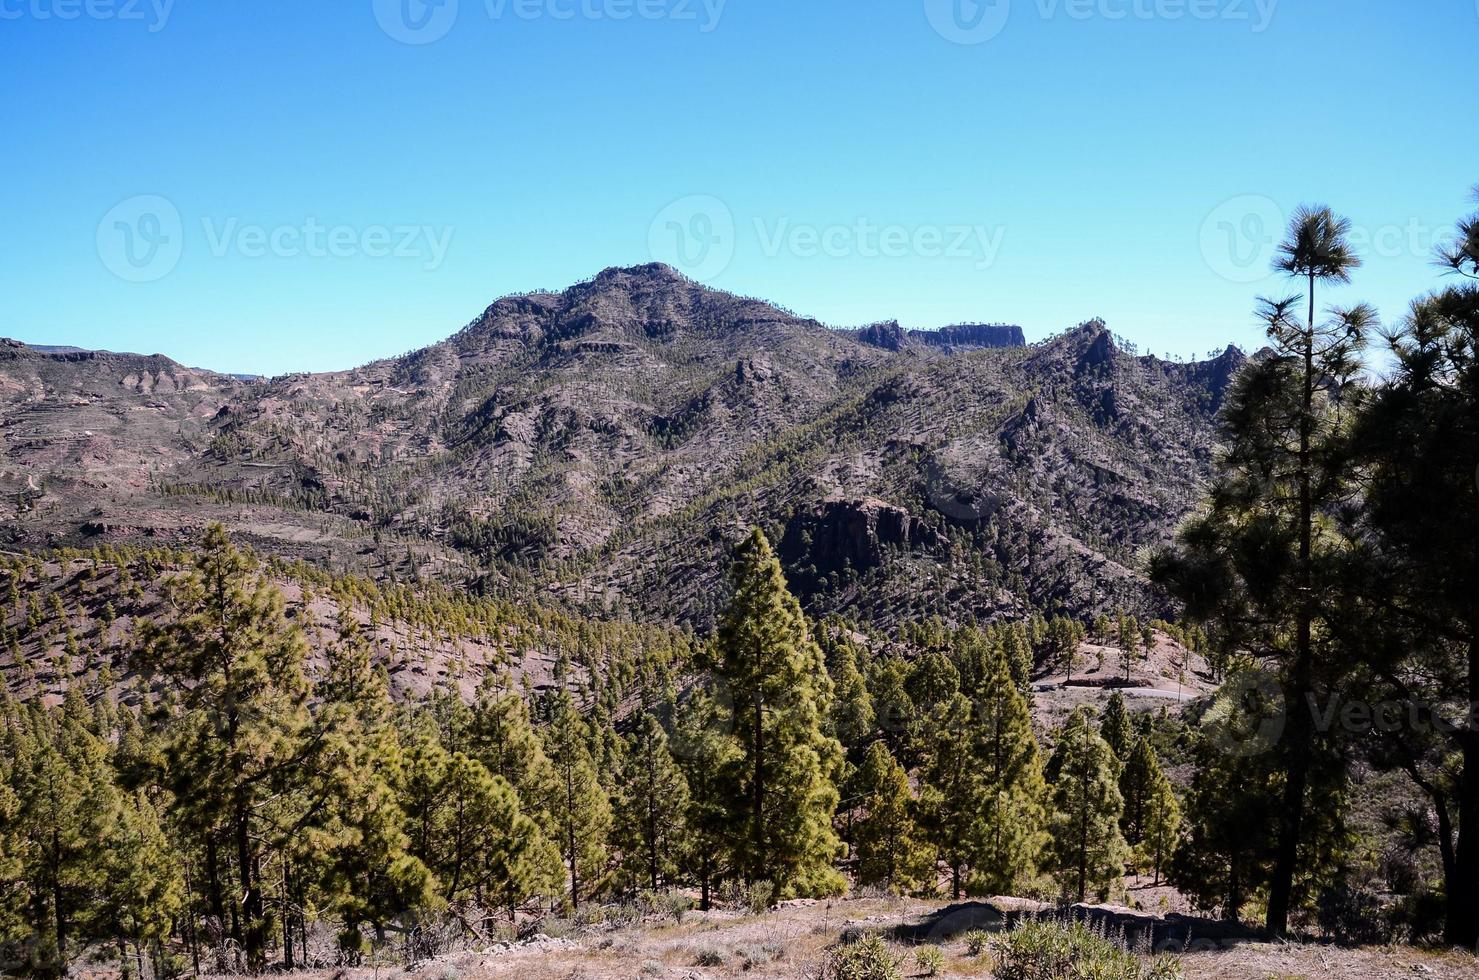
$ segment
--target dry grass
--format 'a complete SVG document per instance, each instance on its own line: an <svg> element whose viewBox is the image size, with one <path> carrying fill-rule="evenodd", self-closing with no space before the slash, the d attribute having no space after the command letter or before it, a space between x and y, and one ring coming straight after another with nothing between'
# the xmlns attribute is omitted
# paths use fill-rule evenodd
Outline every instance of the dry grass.
<svg viewBox="0 0 1479 980"><path fill-rule="evenodd" d="M940 908L941 904L889 898L791 905L764 916L751 916L730 912L692 913L681 924L659 923L512 948L504 952L452 954L409 969L391 968L301 972L293 980L483 980L488 977L532 980L710 980L745 977L793 980L818 977L828 949L846 933L882 931ZM1479 975L1479 960L1469 954L1430 952L1411 948L1355 949L1281 944L1245 943L1214 952L1189 953L1182 957L1188 980L1414 980L1470 980ZM991 956L970 957L961 938L941 944L945 964L939 978L991 977ZM894 942L905 978L917 975L913 948Z"/></svg>

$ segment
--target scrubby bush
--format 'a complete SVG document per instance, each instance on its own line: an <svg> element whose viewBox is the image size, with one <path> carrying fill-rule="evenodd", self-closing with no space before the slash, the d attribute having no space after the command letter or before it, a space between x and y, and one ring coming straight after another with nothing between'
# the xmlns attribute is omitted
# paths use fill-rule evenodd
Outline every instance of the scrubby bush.
<svg viewBox="0 0 1479 980"><path fill-rule="evenodd" d="M722 967L727 963L727 958L723 951L712 947L708 947L698 950L695 956L695 966L714 968Z"/></svg>
<svg viewBox="0 0 1479 980"><path fill-rule="evenodd" d="M637 906L647 915L654 915L673 918L680 925L685 915L695 906L691 897L676 891L661 892L643 891L638 895Z"/></svg>
<svg viewBox="0 0 1479 980"><path fill-rule="evenodd" d="M824 980L901 980L900 961L890 951L885 941L877 936L869 936L856 942L838 947L829 955L823 974Z"/></svg>
<svg viewBox="0 0 1479 980"><path fill-rule="evenodd" d="M746 906L752 914L758 915L763 914L771 908L775 894L775 885L769 881L758 881L749 885L744 894L744 901Z"/></svg>
<svg viewBox="0 0 1479 980"><path fill-rule="evenodd" d="M748 944L738 947L736 951L743 969L747 971L766 965L784 956L784 945L772 942L763 944Z"/></svg>
<svg viewBox="0 0 1479 980"><path fill-rule="evenodd" d="M963 937L968 955L973 957L982 955L990 945L990 934L980 930L970 930Z"/></svg>
<svg viewBox="0 0 1479 980"><path fill-rule="evenodd" d="M1067 924L1045 921L1027 921L992 942L997 959L996 980L1061 980L1068 977L1077 980L1179 980L1182 974L1180 962L1170 957L1161 957L1147 964L1121 945L1079 923Z"/></svg>
<svg viewBox="0 0 1479 980"><path fill-rule="evenodd" d="M939 948L932 945L924 945L917 950L915 958L917 968L924 976L936 976L944 966L944 957Z"/></svg>

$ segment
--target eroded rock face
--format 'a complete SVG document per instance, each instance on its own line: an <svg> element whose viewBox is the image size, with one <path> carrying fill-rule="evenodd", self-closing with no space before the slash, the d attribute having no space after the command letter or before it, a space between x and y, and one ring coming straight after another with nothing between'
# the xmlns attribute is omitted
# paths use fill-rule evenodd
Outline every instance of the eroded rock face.
<svg viewBox="0 0 1479 980"><path fill-rule="evenodd" d="M958 324L931 331L912 331L911 336L929 346L951 351L961 350L1021 347L1026 345L1025 333L1020 326L1001 324Z"/></svg>
<svg viewBox="0 0 1479 980"><path fill-rule="evenodd" d="M869 325L858 331L858 339L863 343L876 347L896 352L902 350L908 341L905 333L897 321L887 321Z"/></svg>
<svg viewBox="0 0 1479 980"><path fill-rule="evenodd" d="M792 573L795 586L808 591L820 577L849 569L860 572L878 567L885 561L887 550L929 546L934 543L937 535L906 510L876 499L858 500L830 499L794 516L788 524L779 549L780 556Z"/></svg>

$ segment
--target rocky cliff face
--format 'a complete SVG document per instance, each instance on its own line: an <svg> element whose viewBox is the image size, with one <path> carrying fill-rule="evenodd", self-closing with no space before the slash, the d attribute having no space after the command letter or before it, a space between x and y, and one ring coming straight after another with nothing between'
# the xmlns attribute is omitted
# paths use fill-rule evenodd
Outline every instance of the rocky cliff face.
<svg viewBox="0 0 1479 980"><path fill-rule="evenodd" d="M778 551L791 573L791 585L805 595L817 591L827 577L845 572L864 573L885 565L891 551L901 553L915 547L925 549L939 544L939 534L904 509L879 500L844 500L830 499L805 508L787 523Z"/></svg>
<svg viewBox="0 0 1479 980"><path fill-rule="evenodd" d="M1189 366L1125 354L1099 322L1027 348L1018 328L965 325L923 337L892 322L843 333L756 300L709 290L660 265L611 270L562 292L502 298L445 343L352 370L251 383L183 368L165 359L0 347L0 431L4 432L0 537L13 548L147 538L184 539L211 520L224 520L258 548L383 578L434 577L509 596L537 596L596 616L615 613L706 627L720 602L728 549L753 524L777 539L814 612L839 611L884 623L919 614L982 619L1036 608L1087 613L1118 604L1154 605L1134 555L1165 538L1197 498L1212 458L1214 413L1241 354Z"/></svg>
<svg viewBox="0 0 1479 980"><path fill-rule="evenodd" d="M916 330L911 332L911 336L922 343L948 352L1025 346L1026 342L1024 332L1020 326L996 324L963 324L949 326L933 331Z"/></svg>

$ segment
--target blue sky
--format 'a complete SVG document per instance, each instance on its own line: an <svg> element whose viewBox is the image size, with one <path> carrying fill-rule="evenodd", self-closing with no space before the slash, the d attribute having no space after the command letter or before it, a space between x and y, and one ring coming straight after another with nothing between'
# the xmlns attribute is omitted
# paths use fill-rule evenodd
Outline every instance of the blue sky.
<svg viewBox="0 0 1479 980"><path fill-rule="evenodd" d="M0 219L0 334L43 343L167 353L191 365L260 373L341 368L441 340L502 294L569 285L606 267L666 259L720 288L763 297L838 326L894 317L913 328L965 321L1015 321L1035 340L1097 315L1150 351L1197 355L1230 342L1255 345L1254 296L1286 289L1262 271L1282 214L1303 201L1330 203L1357 223L1368 265L1334 300L1368 299L1394 319L1412 296L1437 284L1429 249L1472 204L1468 190L1479 181L1479 135L1468 93L1479 34L1478 0L773 0L355 0L0 0Z"/></svg>

